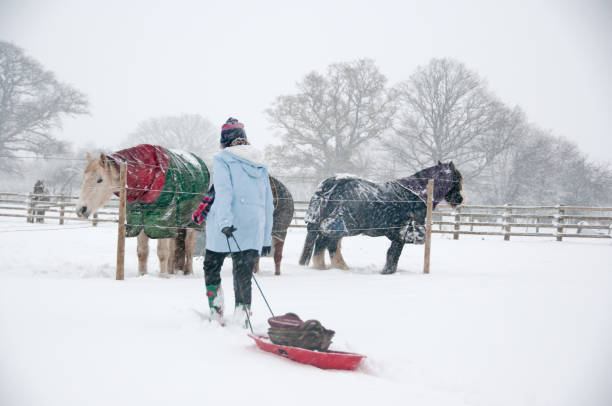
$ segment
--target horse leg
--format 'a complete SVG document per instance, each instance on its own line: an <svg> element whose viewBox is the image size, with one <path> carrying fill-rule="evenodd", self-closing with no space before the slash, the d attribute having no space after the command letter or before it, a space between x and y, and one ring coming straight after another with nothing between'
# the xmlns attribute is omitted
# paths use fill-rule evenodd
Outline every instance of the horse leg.
<svg viewBox="0 0 612 406"><path fill-rule="evenodd" d="M196 243L196 235L197 231L194 229L187 229L185 237L185 259L184 274L189 275L193 274L193 255L195 251Z"/></svg>
<svg viewBox="0 0 612 406"><path fill-rule="evenodd" d="M338 264L339 263L342 264L346 269L350 269L349 268L344 259L342 255L341 248L341 243L342 239L341 238L338 242L337 249L337 254L336 252ZM343 269L345 268L341 268L339 269Z"/></svg>
<svg viewBox="0 0 612 406"><path fill-rule="evenodd" d="M167 260L167 265L168 273L171 274L175 274L176 264L176 259L175 255L176 247L176 239L174 238L168 238L168 252L169 254ZM159 247L159 243L158 241L158 245Z"/></svg>
<svg viewBox="0 0 612 406"><path fill-rule="evenodd" d="M281 263L284 244L284 241L279 239L273 238L274 250L275 275L280 275L280 267Z"/></svg>
<svg viewBox="0 0 612 406"><path fill-rule="evenodd" d="M168 270L168 263L170 255L170 251L169 248L171 239L166 238L164 239L158 239L157 251L157 255L159 260L160 266L160 277L169 277Z"/></svg>
<svg viewBox="0 0 612 406"><path fill-rule="evenodd" d="M175 270L183 271L185 266L185 259L186 229L183 228L178 230L176 239L175 237L176 246L174 251L171 251L171 253L174 252L175 260Z"/></svg>
<svg viewBox="0 0 612 406"><path fill-rule="evenodd" d="M327 246L328 239L319 233L316 239L314 250L313 259L313 268L315 269L322 270L326 269L325 264L325 259L324 257Z"/></svg>
<svg viewBox="0 0 612 406"><path fill-rule="evenodd" d="M398 261L402 251L405 242L401 239L393 239L390 247L387 252L387 256L386 263L381 273L384 274L391 274L396 272L397 268Z"/></svg>
<svg viewBox="0 0 612 406"><path fill-rule="evenodd" d="M345 262L342 256L341 251L341 239L336 240L331 240L329 246L328 244L328 248L330 255L332 268L335 268L344 270L348 270L349 268Z"/></svg>
<svg viewBox="0 0 612 406"><path fill-rule="evenodd" d="M260 260L259 256L255 261L253 268L253 273L258 273L259 269L259 258Z"/></svg>
<svg viewBox="0 0 612 406"><path fill-rule="evenodd" d="M147 274L147 262L149 251L149 237L142 230L137 237L137 245L138 267L139 273L141 276Z"/></svg>

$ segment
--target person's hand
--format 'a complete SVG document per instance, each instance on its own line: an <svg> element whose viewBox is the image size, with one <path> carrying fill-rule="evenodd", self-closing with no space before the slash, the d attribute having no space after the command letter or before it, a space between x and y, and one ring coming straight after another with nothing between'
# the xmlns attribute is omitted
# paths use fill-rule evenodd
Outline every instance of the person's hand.
<svg viewBox="0 0 612 406"><path fill-rule="evenodd" d="M233 225L229 227L226 227L222 228L221 232L225 234L227 238L231 237L233 234L233 232L237 230Z"/></svg>
<svg viewBox="0 0 612 406"><path fill-rule="evenodd" d="M267 256L271 254L271 246L263 246L261 252L261 256Z"/></svg>

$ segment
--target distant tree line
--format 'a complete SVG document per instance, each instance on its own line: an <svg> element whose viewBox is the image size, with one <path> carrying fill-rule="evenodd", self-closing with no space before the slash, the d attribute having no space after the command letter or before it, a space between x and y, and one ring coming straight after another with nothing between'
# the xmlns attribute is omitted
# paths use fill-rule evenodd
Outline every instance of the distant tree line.
<svg viewBox="0 0 612 406"><path fill-rule="evenodd" d="M338 173L350 173L379 181L404 177L435 163L453 161L463 174L469 202L478 203L549 204L554 203L582 205L612 204L612 170L609 165L590 161L575 144L530 124L519 107L506 105L488 87L483 78L460 62L450 59L433 59L426 65L420 66L403 82L392 86L371 59L331 64L324 73L312 72L303 77L292 94L278 96L265 113L280 135L281 144L267 146L266 153L272 172L293 187L298 199L307 199L320 180ZM11 43L0 41L0 171L5 174L0 180L0 187L7 188L22 179L28 189L40 178L53 193L73 193L79 188L85 151L96 152L97 147L77 148L56 138L63 118L88 113L88 101L82 93L56 79L55 75ZM217 150L218 128L200 114L184 114L175 116L155 117L137 123L119 148L144 143L151 143L194 152L209 162ZM49 156L64 156L64 160L44 160ZM22 154L35 160L11 159Z"/></svg>
<svg viewBox="0 0 612 406"><path fill-rule="evenodd" d="M392 87L371 59L355 61L330 65L325 73L311 72L298 82L296 93L278 97L266 112L270 121L281 134L282 144L268 147L267 157L282 179L313 188L318 181L337 173L347 172L377 180L385 180L407 176L423 168L452 160L463 173L470 203L509 204L612 204L612 171L610 166L589 161L576 145L530 124L519 107L506 105L488 88L483 78L460 62L450 59L432 59L427 65L418 67L406 81Z"/></svg>

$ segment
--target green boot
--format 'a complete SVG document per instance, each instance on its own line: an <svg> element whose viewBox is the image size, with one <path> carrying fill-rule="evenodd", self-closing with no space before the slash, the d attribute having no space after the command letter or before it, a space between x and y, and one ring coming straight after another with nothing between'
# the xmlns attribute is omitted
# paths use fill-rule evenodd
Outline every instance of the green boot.
<svg viewBox="0 0 612 406"><path fill-rule="evenodd" d="M221 285L206 285L206 293L210 310L210 320L216 320L223 324L223 316L224 300L223 291Z"/></svg>

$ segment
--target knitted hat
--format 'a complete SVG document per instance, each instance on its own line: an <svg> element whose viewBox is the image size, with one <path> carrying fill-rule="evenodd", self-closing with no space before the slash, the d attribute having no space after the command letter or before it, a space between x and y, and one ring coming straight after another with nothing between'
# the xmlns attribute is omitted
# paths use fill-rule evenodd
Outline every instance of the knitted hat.
<svg viewBox="0 0 612 406"><path fill-rule="evenodd" d="M247 138L246 134L244 130L244 125L234 118L230 117L222 127L220 143L223 148L230 146L233 141L239 138L245 139Z"/></svg>

